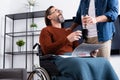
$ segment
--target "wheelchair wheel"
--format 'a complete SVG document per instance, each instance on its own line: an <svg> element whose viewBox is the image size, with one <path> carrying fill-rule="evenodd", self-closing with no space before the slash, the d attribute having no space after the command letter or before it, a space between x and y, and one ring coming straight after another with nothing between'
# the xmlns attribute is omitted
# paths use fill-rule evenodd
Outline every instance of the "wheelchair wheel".
<svg viewBox="0 0 120 80"><path fill-rule="evenodd" d="M50 78L47 72L44 68L41 67L36 69L30 73L27 80L50 80Z"/></svg>

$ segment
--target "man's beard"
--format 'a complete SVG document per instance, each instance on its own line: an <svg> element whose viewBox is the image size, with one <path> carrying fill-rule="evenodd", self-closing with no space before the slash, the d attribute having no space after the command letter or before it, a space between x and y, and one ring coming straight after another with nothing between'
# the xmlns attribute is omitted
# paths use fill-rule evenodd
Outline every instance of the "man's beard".
<svg viewBox="0 0 120 80"><path fill-rule="evenodd" d="M60 23L63 23L64 22L64 18L63 15L57 15L59 16L55 19Z"/></svg>

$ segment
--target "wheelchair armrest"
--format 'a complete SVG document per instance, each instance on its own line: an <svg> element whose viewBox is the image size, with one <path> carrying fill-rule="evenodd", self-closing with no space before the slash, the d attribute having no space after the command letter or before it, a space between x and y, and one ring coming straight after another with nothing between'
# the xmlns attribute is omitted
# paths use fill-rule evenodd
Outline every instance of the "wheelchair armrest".
<svg viewBox="0 0 120 80"><path fill-rule="evenodd" d="M51 54L46 54L48 55L40 56L40 60L53 60L55 55Z"/></svg>

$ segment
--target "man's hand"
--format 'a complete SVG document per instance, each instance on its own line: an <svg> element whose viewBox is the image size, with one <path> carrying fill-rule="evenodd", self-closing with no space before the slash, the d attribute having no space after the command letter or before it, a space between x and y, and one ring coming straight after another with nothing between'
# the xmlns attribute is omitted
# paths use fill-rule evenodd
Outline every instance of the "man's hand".
<svg viewBox="0 0 120 80"><path fill-rule="evenodd" d="M83 17L82 20L83 25L87 25L88 26L94 24L96 24L97 23L96 18L95 18L87 15Z"/></svg>
<svg viewBox="0 0 120 80"><path fill-rule="evenodd" d="M96 50L91 52L90 55L92 57L97 57L97 55L99 51L98 49Z"/></svg>
<svg viewBox="0 0 120 80"><path fill-rule="evenodd" d="M80 39L82 35L82 32L80 30L76 30L78 31L73 32L67 36L67 39L71 42L75 41Z"/></svg>

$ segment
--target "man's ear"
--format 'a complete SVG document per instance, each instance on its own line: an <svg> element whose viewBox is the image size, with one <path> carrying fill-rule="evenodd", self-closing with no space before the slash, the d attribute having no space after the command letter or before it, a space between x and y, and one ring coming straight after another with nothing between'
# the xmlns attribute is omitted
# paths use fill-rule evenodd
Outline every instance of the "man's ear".
<svg viewBox="0 0 120 80"><path fill-rule="evenodd" d="M49 15L46 17L49 19L51 19L51 16Z"/></svg>

